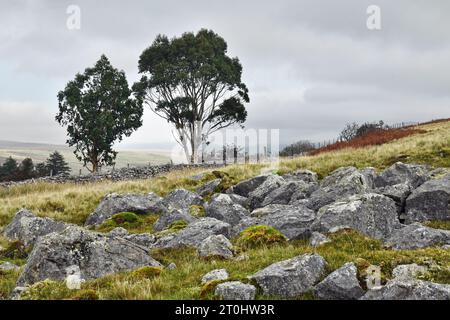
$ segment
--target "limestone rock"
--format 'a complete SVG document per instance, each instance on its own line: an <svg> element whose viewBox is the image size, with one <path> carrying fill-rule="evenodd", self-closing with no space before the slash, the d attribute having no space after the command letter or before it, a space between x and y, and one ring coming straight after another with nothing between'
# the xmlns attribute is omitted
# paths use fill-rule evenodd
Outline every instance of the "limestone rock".
<svg viewBox="0 0 450 320"><path fill-rule="evenodd" d="M229 282L222 283L217 286L215 290L215 294L225 300L254 300L256 293L256 287L252 285L243 283L238 281L233 281Z"/></svg>

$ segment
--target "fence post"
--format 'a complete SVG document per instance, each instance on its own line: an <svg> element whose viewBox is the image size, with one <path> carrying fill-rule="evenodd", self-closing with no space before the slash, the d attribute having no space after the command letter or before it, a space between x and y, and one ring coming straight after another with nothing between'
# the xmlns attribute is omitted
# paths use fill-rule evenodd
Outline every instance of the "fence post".
<svg viewBox="0 0 450 320"><path fill-rule="evenodd" d="M223 163L226 167L227 162L226 161L226 147L224 144L223 149Z"/></svg>
<svg viewBox="0 0 450 320"><path fill-rule="evenodd" d="M237 164L237 160L238 156L237 146L235 144L234 147L233 152L234 160L234 164Z"/></svg>

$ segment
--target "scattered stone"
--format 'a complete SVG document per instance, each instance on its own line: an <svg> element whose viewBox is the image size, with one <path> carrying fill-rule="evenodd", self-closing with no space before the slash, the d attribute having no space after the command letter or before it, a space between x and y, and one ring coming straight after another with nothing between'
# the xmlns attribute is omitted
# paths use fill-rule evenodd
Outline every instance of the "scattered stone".
<svg viewBox="0 0 450 320"><path fill-rule="evenodd" d="M10 298L12 299L10 300L20 300L20 296L24 293L29 290L29 287L19 286L17 286L12 290Z"/></svg>
<svg viewBox="0 0 450 320"><path fill-rule="evenodd" d="M450 244L450 231L446 230L436 229L424 226L419 223L413 223L395 231L386 241L386 246L391 247L398 250L413 249L425 248L426 247L438 245Z"/></svg>
<svg viewBox="0 0 450 320"><path fill-rule="evenodd" d="M173 222L178 221L186 221L188 224L198 220L194 217L185 210L175 209L176 208L171 208L161 214L158 220L154 223L153 228L154 231L161 231L169 227Z"/></svg>
<svg viewBox="0 0 450 320"><path fill-rule="evenodd" d="M80 271L80 277L85 280L97 278L110 274L145 266L154 266L159 267L162 265L151 257L147 249L132 242L119 237L111 237L107 235L91 231L75 226L68 226L64 231L49 234L40 238L34 247L30 255L23 271L17 283L18 286L28 285L46 279L59 280L63 280L67 277L69 268L77 267Z"/></svg>
<svg viewBox="0 0 450 320"><path fill-rule="evenodd" d="M311 226L316 217L316 213L313 211L303 206L283 205L274 204L254 210L250 215L250 217L242 220L232 230L232 235L237 235L241 232L249 227L257 225L266 225L274 228L281 232L290 240L305 239L309 238L311 233Z"/></svg>
<svg viewBox="0 0 450 320"><path fill-rule="evenodd" d="M212 197L210 202L205 206L205 215L228 223L233 226L239 223L239 221L249 216L249 211L242 206L234 202L229 195L225 194L217 194Z"/></svg>
<svg viewBox="0 0 450 320"><path fill-rule="evenodd" d="M213 270L204 275L201 281L202 285L211 281L222 280L227 280L229 276L228 272L224 269L216 269L214 270Z"/></svg>
<svg viewBox="0 0 450 320"><path fill-rule="evenodd" d="M21 209L16 214L10 224L5 227L4 234L5 237L11 240L18 240L26 246L34 245L39 237L46 235L53 232L62 231L67 225L67 224L47 218L38 217L26 209Z"/></svg>
<svg viewBox="0 0 450 320"><path fill-rule="evenodd" d="M415 279L422 274L426 273L428 269L424 266L420 266L414 263L413 264L399 265L393 269L392 275L394 279L399 280L405 281L406 280L413 280Z"/></svg>
<svg viewBox="0 0 450 320"><path fill-rule="evenodd" d="M321 282L315 286L314 291L315 296L319 299L326 300L356 300L363 296L365 292L360 285L357 276L357 269L354 263L346 263L345 265L331 273Z"/></svg>
<svg viewBox="0 0 450 320"><path fill-rule="evenodd" d="M302 181L308 183L318 183L318 177L317 173L314 172L309 170L304 169L300 169L290 173L286 174L282 176L286 181Z"/></svg>
<svg viewBox="0 0 450 320"><path fill-rule="evenodd" d="M202 197L200 197L197 193L193 192L183 189L176 189L168 194L161 203L161 206L168 208L174 208L182 210L188 211L192 205L198 205L203 206L204 202Z"/></svg>
<svg viewBox="0 0 450 320"><path fill-rule="evenodd" d="M233 281L229 282L222 283L217 286L215 290L215 294L225 300L254 300L256 293L256 287L252 285L243 283L238 281Z"/></svg>
<svg viewBox="0 0 450 320"><path fill-rule="evenodd" d="M148 233L134 234L130 234L126 229L121 227L117 227L112 230L108 233L106 234L110 237L121 237L126 240L130 241L136 244L140 245L144 247L149 247L156 241L156 237L152 234Z"/></svg>
<svg viewBox="0 0 450 320"><path fill-rule="evenodd" d="M227 193L234 193L241 196L245 197L249 197L249 194L257 188L268 178L268 174L263 174L265 175L260 175L240 182L234 186L232 186L228 191L227 189Z"/></svg>
<svg viewBox="0 0 450 320"><path fill-rule="evenodd" d="M242 261L248 261L250 259L249 255L245 254L240 254L242 255L237 256L234 260L239 262Z"/></svg>
<svg viewBox="0 0 450 320"><path fill-rule="evenodd" d="M171 248L182 247L184 246L198 248L203 240L212 235L217 235L221 234L227 237L230 232L230 225L222 221L209 217L207 218L202 218L190 224L182 230L176 233L161 237L156 242L152 247L159 248Z"/></svg>
<svg viewBox="0 0 450 320"><path fill-rule="evenodd" d="M170 270L174 270L177 269L177 265L175 263L171 262L166 268Z"/></svg>
<svg viewBox="0 0 450 320"><path fill-rule="evenodd" d="M1 271L5 271L18 270L20 267L12 263L8 262L5 262L0 264L0 269Z"/></svg>
<svg viewBox="0 0 450 320"><path fill-rule="evenodd" d="M267 178L259 187L249 193L249 197L250 207L254 209L261 207L264 200L271 192L277 189L287 182L281 177L277 175L271 174Z"/></svg>
<svg viewBox="0 0 450 320"><path fill-rule="evenodd" d="M231 193L227 193L231 200L235 203L240 205L245 208L248 208L250 204L248 199L249 198L245 197L235 194Z"/></svg>
<svg viewBox="0 0 450 320"><path fill-rule="evenodd" d="M430 180L424 183L412 192L410 196L406 200L406 208L405 223L420 222L434 220L450 220L450 174L440 179Z"/></svg>
<svg viewBox="0 0 450 320"><path fill-rule="evenodd" d="M275 263L256 273L250 278L256 281L266 295L274 295L282 297L294 297L302 294L312 289L315 284L323 277L327 265L325 260L320 255L314 254L304 254L290 259Z"/></svg>
<svg viewBox="0 0 450 320"><path fill-rule="evenodd" d="M321 233L317 232L313 232L309 240L309 244L313 247L317 247L330 242L331 240L326 236Z"/></svg>
<svg viewBox="0 0 450 320"><path fill-rule="evenodd" d="M85 223L86 226L99 225L109 218L118 213L127 212L132 212L138 214L156 213L161 211L160 203L162 198L153 193L143 194L135 193L119 194L113 193L105 196L99 205L91 215L87 219Z"/></svg>
<svg viewBox="0 0 450 320"><path fill-rule="evenodd" d="M439 284L431 282L418 280L391 280L384 287L371 289L360 299L365 300L450 300L450 284Z"/></svg>
<svg viewBox="0 0 450 320"><path fill-rule="evenodd" d="M322 232L329 232L334 228L350 228L358 231L370 237L377 239L385 239L390 236L396 227L400 224L397 217L397 213L394 201L386 196L373 193L366 193L368 194L355 195L321 208L318 213L317 220L314 224L313 229Z"/></svg>
<svg viewBox="0 0 450 320"><path fill-rule="evenodd" d="M225 259L229 259L233 257L232 246L231 242L223 235L212 235L202 241L199 247L199 257L216 257Z"/></svg>
<svg viewBox="0 0 450 320"><path fill-rule="evenodd" d="M196 193L197 193L202 197L208 196L208 195L212 194L222 181L223 180L219 178L208 182L201 186L196 189Z"/></svg>
<svg viewBox="0 0 450 320"><path fill-rule="evenodd" d="M406 183L412 186L413 189L419 186L430 178L429 173L429 166L420 165L406 164L398 162L393 165L381 173L376 177L374 182L376 187L383 187Z"/></svg>

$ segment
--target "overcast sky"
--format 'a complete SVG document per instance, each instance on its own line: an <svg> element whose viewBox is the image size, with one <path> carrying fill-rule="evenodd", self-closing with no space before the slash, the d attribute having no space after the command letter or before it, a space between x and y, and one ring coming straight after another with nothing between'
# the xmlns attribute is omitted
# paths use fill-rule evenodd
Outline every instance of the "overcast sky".
<svg viewBox="0 0 450 320"><path fill-rule="evenodd" d="M230 56L238 56L243 66L243 79L249 88L251 101L248 107L247 128L280 128L282 144L301 139L317 141L335 137L346 122L383 120L388 123L407 121L423 121L450 116L450 1L353 0L229 1L164 0L128 1L105 0L101 1L0 0L0 139L33 142L65 143L65 130L59 127L54 120L57 109L56 95L75 74L94 64L102 53L106 54L114 66L126 72L130 85L138 79L137 62L142 51L151 44L157 35L179 36L186 31L197 31L201 28L212 29L227 40ZM172 142L170 126L146 109L143 127L123 142L127 145ZM69 30L66 25L67 7L72 4L78 5L81 10L81 30ZM369 30L366 25L367 7L372 4L381 7L381 30Z"/></svg>

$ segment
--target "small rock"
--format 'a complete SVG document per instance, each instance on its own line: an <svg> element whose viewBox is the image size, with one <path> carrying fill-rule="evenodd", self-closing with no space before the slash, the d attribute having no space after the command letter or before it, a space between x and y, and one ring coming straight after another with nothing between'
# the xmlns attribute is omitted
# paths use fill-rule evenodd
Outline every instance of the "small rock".
<svg viewBox="0 0 450 320"><path fill-rule="evenodd" d="M227 189L227 193L234 193L244 197L249 197L249 193L250 193L260 186L268 177L268 176L269 175L265 174L264 175L260 175L240 182L234 186L232 186L228 191Z"/></svg>
<svg viewBox="0 0 450 320"><path fill-rule="evenodd" d="M264 182L251 192L250 192L248 196L251 208L254 209L261 207L264 200L271 192L280 187L285 183L286 183L284 179L280 176L276 175L269 175Z"/></svg>
<svg viewBox="0 0 450 320"><path fill-rule="evenodd" d="M225 194L217 194L212 197L210 202L205 206L205 215L208 217L212 217L230 224L232 226L237 224L243 219L249 216L248 210L233 201L229 195Z"/></svg>
<svg viewBox="0 0 450 320"><path fill-rule="evenodd" d="M109 218L118 213L125 212L131 212L139 214L155 213L161 211L160 203L162 198L153 193L145 194L134 193L120 194L113 193L107 195L101 202L92 214L87 219L85 223L86 226L95 225L99 225Z"/></svg>
<svg viewBox="0 0 450 320"><path fill-rule="evenodd" d="M153 226L153 230L156 231L161 231L169 227L173 222L181 220L187 222L188 224L198 220L194 217L185 210L178 209L174 208L169 208L171 209L167 209L167 211L163 212Z"/></svg>
<svg viewBox="0 0 450 320"><path fill-rule="evenodd" d="M417 278L420 274L423 274L427 272L427 268L424 266L420 266L414 263L414 264L399 265L393 269L392 276L397 280L413 280Z"/></svg>
<svg viewBox="0 0 450 320"><path fill-rule="evenodd" d="M211 281L220 280L227 280L229 276L228 272L224 269L216 269L209 272L202 277L201 283L204 284Z"/></svg>
<svg viewBox="0 0 450 320"><path fill-rule="evenodd" d="M256 287L252 285L243 283L238 281L233 281L229 282L222 283L217 286L215 290L215 294L225 300L254 300L256 293Z"/></svg>
<svg viewBox="0 0 450 320"><path fill-rule="evenodd" d="M171 262L166 268L170 270L174 270L177 269L177 265L175 263Z"/></svg>
<svg viewBox="0 0 450 320"><path fill-rule="evenodd" d="M261 205L262 207L266 206L270 204L288 204L292 201L295 201L309 197L311 193L317 189L317 184L307 183L303 181L290 181L285 183L268 194L264 199Z"/></svg>
<svg viewBox="0 0 450 320"><path fill-rule="evenodd" d="M416 280L391 280L383 287L370 290L360 299L365 300L450 300L450 284L439 284L426 281Z"/></svg>
<svg viewBox="0 0 450 320"><path fill-rule="evenodd" d="M258 284L266 295L274 295L282 297L292 297L300 295L312 289L315 284L321 279L325 272L327 263L320 255L314 254L304 254L290 259L275 263L271 265L251 276Z"/></svg>
<svg viewBox="0 0 450 320"><path fill-rule="evenodd" d="M309 244L313 247L317 247L330 242L331 240L327 237L321 233L317 232L313 232L309 240Z"/></svg>
<svg viewBox="0 0 450 320"><path fill-rule="evenodd" d="M199 247L199 257L217 257L225 259L233 258L232 246L231 242L223 235L212 235L202 241Z"/></svg>
<svg viewBox="0 0 450 320"><path fill-rule="evenodd" d="M242 254L238 256L235 259L235 261L239 261L238 262L242 261L246 261L250 259L249 255L245 254Z"/></svg>
<svg viewBox="0 0 450 320"><path fill-rule="evenodd" d="M176 189L170 193L165 197L161 203L161 206L168 208L173 208L188 211L192 205L203 205L204 203L203 199L197 193L193 192L183 189Z"/></svg>
<svg viewBox="0 0 450 320"><path fill-rule="evenodd" d="M364 292L359 283L357 276L357 269L354 263L346 263L345 265L331 273L321 282L315 286L314 291L315 296L319 299L326 300L356 300L363 296Z"/></svg>
<svg viewBox="0 0 450 320"><path fill-rule="evenodd" d="M5 237L11 240L17 240L21 242L26 246L34 245L39 237L49 234L49 233L61 231L67 226L67 224L47 218L38 217L26 209L21 209L16 214L10 224L6 226L4 233Z"/></svg>
<svg viewBox="0 0 450 320"><path fill-rule="evenodd" d="M219 178L208 182L201 186L196 189L196 192L202 197L208 196L208 195L212 194L222 181L223 180Z"/></svg>
<svg viewBox="0 0 450 320"><path fill-rule="evenodd" d="M386 241L386 246L399 250L412 249L416 249L423 248L435 245L450 244L450 231L448 230L435 229L421 225L420 223L413 223L402 228L395 230L391 236Z"/></svg>
<svg viewBox="0 0 450 320"><path fill-rule="evenodd" d="M8 262L5 262L0 264L0 270L5 271L18 270L20 267L12 263Z"/></svg>
<svg viewBox="0 0 450 320"><path fill-rule="evenodd" d="M318 181L318 177L317 173L314 172L309 170L304 169L300 169L290 173L286 174L282 176L286 181L303 181L309 183L317 183Z"/></svg>
<svg viewBox="0 0 450 320"><path fill-rule="evenodd" d="M202 218L190 224L182 230L176 233L159 238L153 246L156 248L171 248L182 247L184 246L198 248L203 240L212 235L217 235L221 234L227 237L230 233L230 225L222 221L210 217L206 218Z"/></svg>

